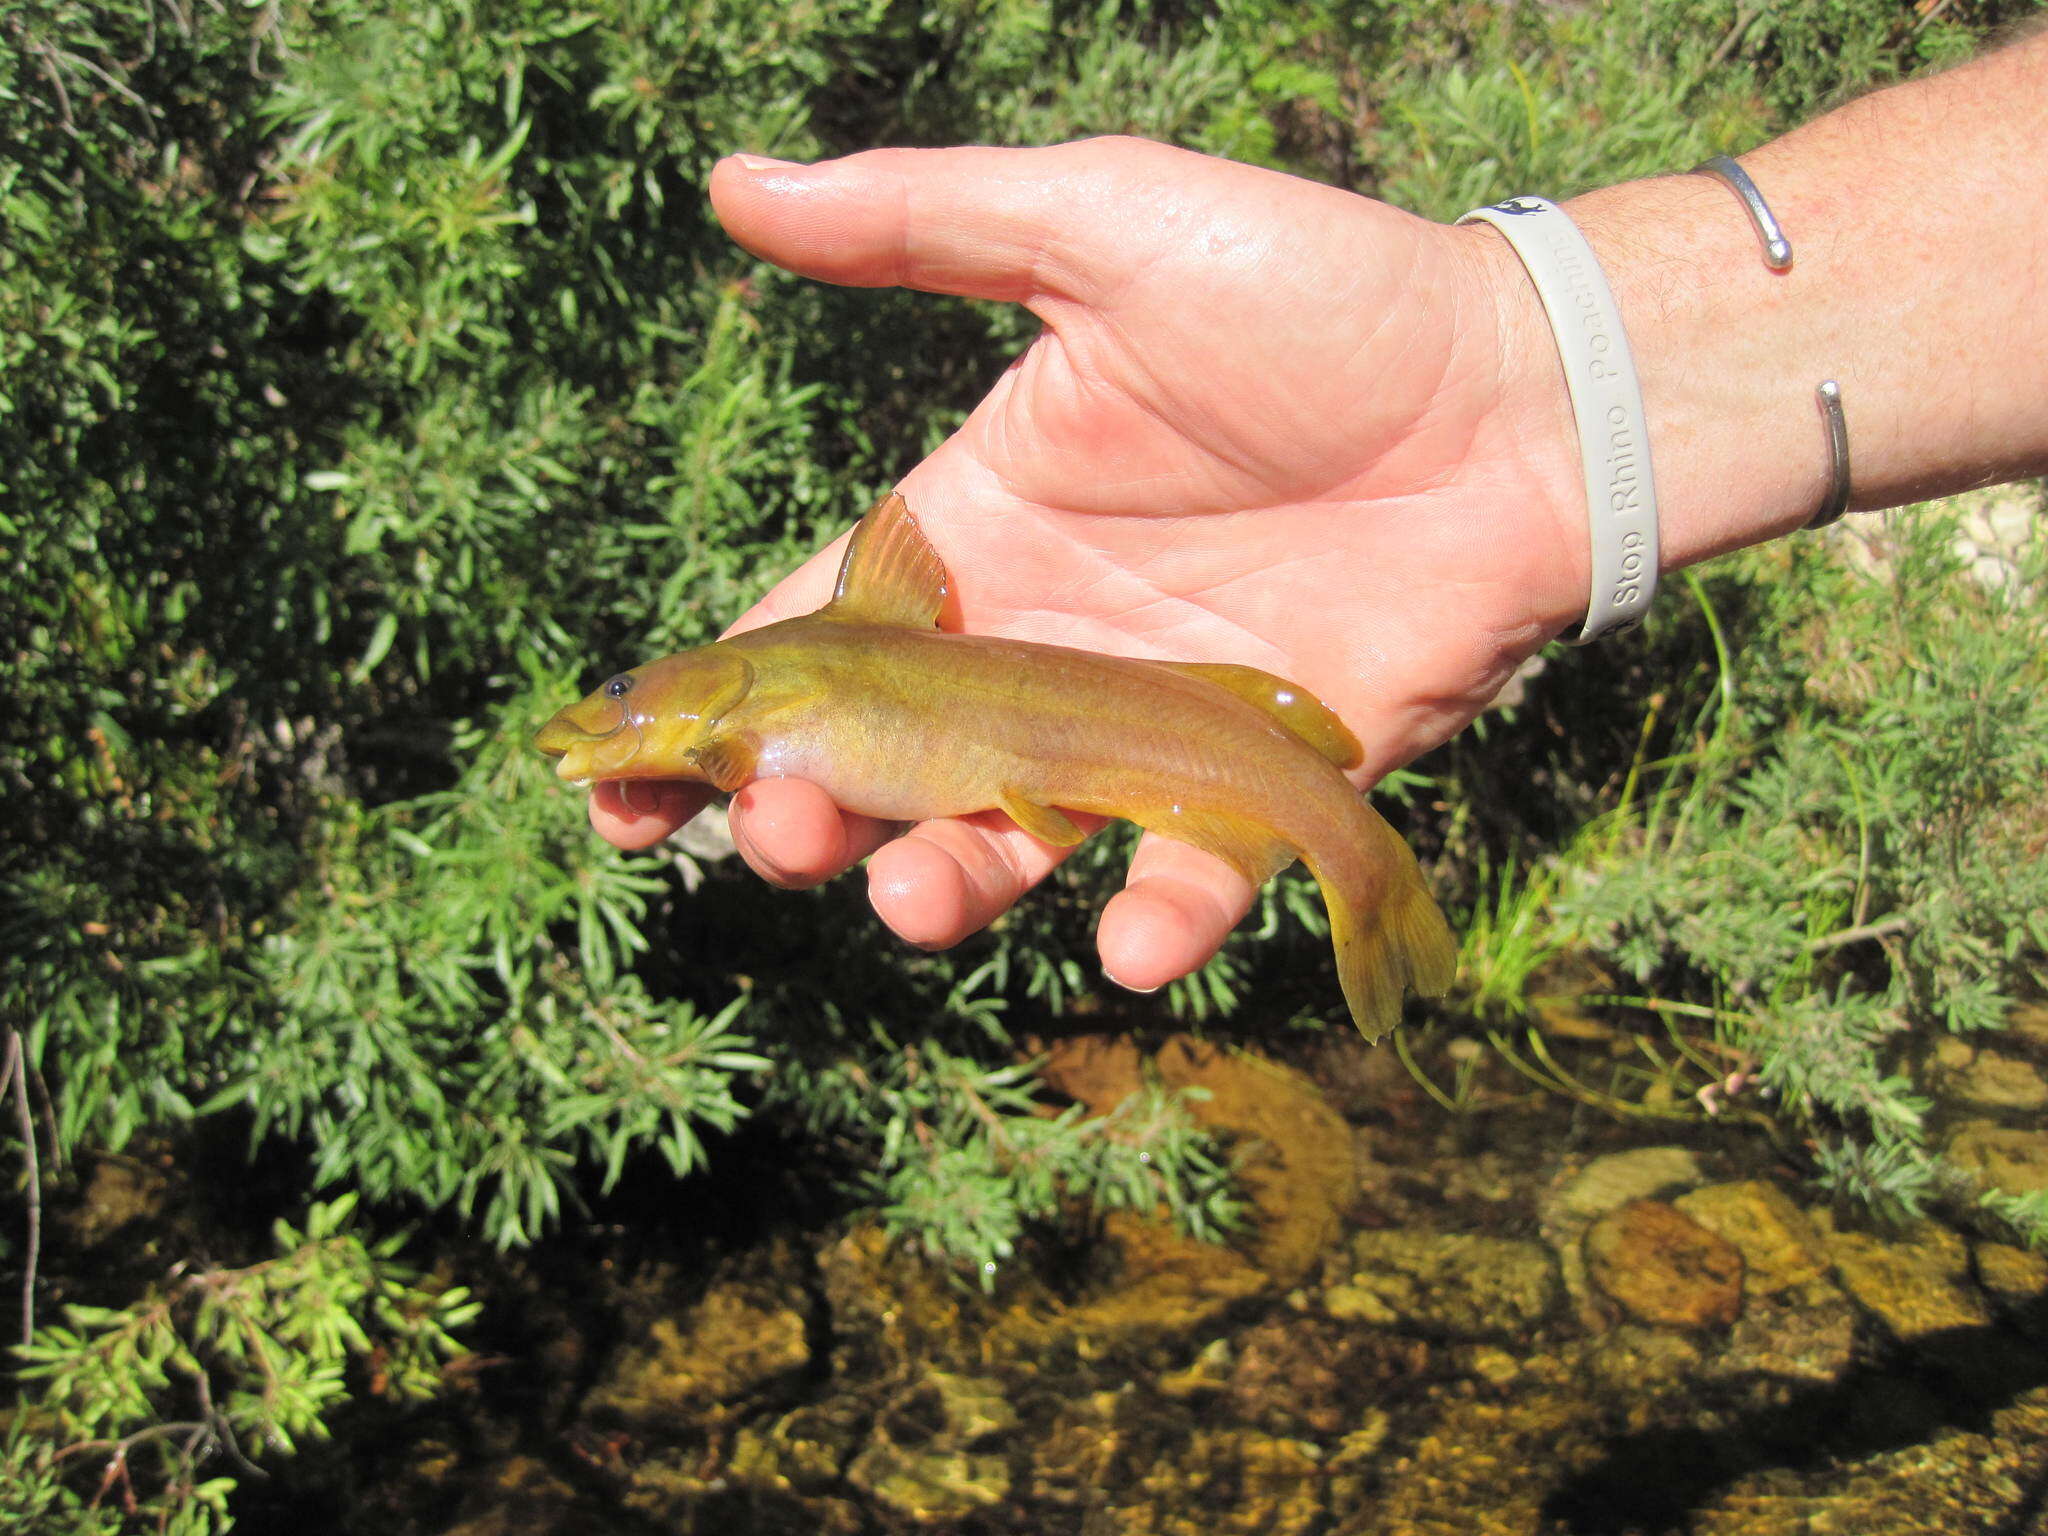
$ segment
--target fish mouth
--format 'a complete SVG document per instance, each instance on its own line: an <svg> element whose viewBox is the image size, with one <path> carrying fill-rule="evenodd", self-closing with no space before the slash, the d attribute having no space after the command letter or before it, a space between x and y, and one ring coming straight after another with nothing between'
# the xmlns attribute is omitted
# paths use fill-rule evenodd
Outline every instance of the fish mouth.
<svg viewBox="0 0 2048 1536"><path fill-rule="evenodd" d="M617 732L592 733L568 718L566 709L548 721L534 737L534 747L544 755L556 759L555 770L560 780L573 783L587 782L593 775L596 749Z"/></svg>

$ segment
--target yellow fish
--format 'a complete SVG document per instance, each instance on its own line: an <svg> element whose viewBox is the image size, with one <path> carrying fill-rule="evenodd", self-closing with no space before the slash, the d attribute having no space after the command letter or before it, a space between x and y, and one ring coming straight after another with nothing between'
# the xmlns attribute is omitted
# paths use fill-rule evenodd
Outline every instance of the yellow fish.
<svg viewBox="0 0 2048 1536"><path fill-rule="evenodd" d="M888 495L861 521L848 545L831 602L814 614L778 622L621 673L549 721L535 740L564 780L681 778L731 792L759 777L810 779L844 809L887 820L912 821L999 809L1044 843L1071 847L1083 838L1067 810L1122 818L1215 855L1256 886L1299 857L1317 878L1327 906L1344 994L1358 1028L1373 1040L1397 1023L1405 988L1439 996L1452 980L1456 946L1407 846L1342 775L1363 758L1358 742L1336 716L1304 690L1250 666L1146 661L936 628L948 574L899 495Z"/></svg>

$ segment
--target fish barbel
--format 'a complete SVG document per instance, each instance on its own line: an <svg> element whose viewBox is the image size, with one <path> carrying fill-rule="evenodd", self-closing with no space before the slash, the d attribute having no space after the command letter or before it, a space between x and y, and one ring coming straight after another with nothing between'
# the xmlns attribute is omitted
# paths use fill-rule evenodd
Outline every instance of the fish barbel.
<svg viewBox="0 0 2048 1536"><path fill-rule="evenodd" d="M1141 660L935 628L948 574L899 495L889 495L861 521L848 545L832 600L816 613L778 622L623 672L552 718L535 739L564 780L675 779L705 782L728 794L758 777L810 779L844 809L887 820L913 821L998 809L1044 843L1072 847L1084 836L1067 811L1118 817L1215 855L1256 886L1299 857L1313 873L1325 897L1344 995L1360 1031L1375 1040L1397 1022L1405 990L1438 996L1451 984L1456 945L1408 847L1343 776L1363 758L1353 734L1309 692L1254 667Z"/></svg>

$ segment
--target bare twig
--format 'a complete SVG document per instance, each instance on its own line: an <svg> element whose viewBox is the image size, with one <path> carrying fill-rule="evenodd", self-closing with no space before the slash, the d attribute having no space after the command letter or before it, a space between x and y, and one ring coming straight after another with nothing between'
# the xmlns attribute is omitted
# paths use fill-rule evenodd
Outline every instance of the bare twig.
<svg viewBox="0 0 2048 1536"><path fill-rule="evenodd" d="M39 1261L41 1213L40 1204L40 1169L36 1127L26 1090L29 1068L21 1035L12 1026L0 1026L5 1032L4 1067L0 1067L0 1093L11 1091L26 1165L27 1234L21 1297L21 1342L25 1348L34 1341L34 1291Z"/></svg>
<svg viewBox="0 0 2048 1536"><path fill-rule="evenodd" d="M1703 73L1710 72L1724 63L1740 43L1759 13L1754 8L1738 8L1735 20L1710 57Z"/></svg>
<svg viewBox="0 0 2048 1536"><path fill-rule="evenodd" d="M1885 938L1908 931L1912 925L1908 916L1895 915L1873 922L1861 924L1806 942L1806 950L1810 953L1819 953L1862 941Z"/></svg>

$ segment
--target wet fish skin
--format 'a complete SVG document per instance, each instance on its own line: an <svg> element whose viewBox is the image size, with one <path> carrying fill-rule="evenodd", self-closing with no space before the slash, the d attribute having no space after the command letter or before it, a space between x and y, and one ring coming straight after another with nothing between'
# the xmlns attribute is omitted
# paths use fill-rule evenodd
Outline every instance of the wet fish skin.
<svg viewBox="0 0 2048 1536"><path fill-rule="evenodd" d="M1155 662L935 628L947 574L899 497L887 497L864 519L848 549L833 601L816 613L775 623L626 671L554 717L535 739L565 780L660 778L704 781L728 793L758 777L808 778L849 811L904 822L1000 809L1041 840L1068 847L1082 838L1067 810L1125 819L1218 856L1256 885L1300 857L1317 878L1327 903L1345 996L1359 1029L1374 1039L1396 1024L1406 990L1438 996L1451 983L1456 946L1408 848L1343 775L1362 756L1353 736L1309 693L1255 668Z"/></svg>

